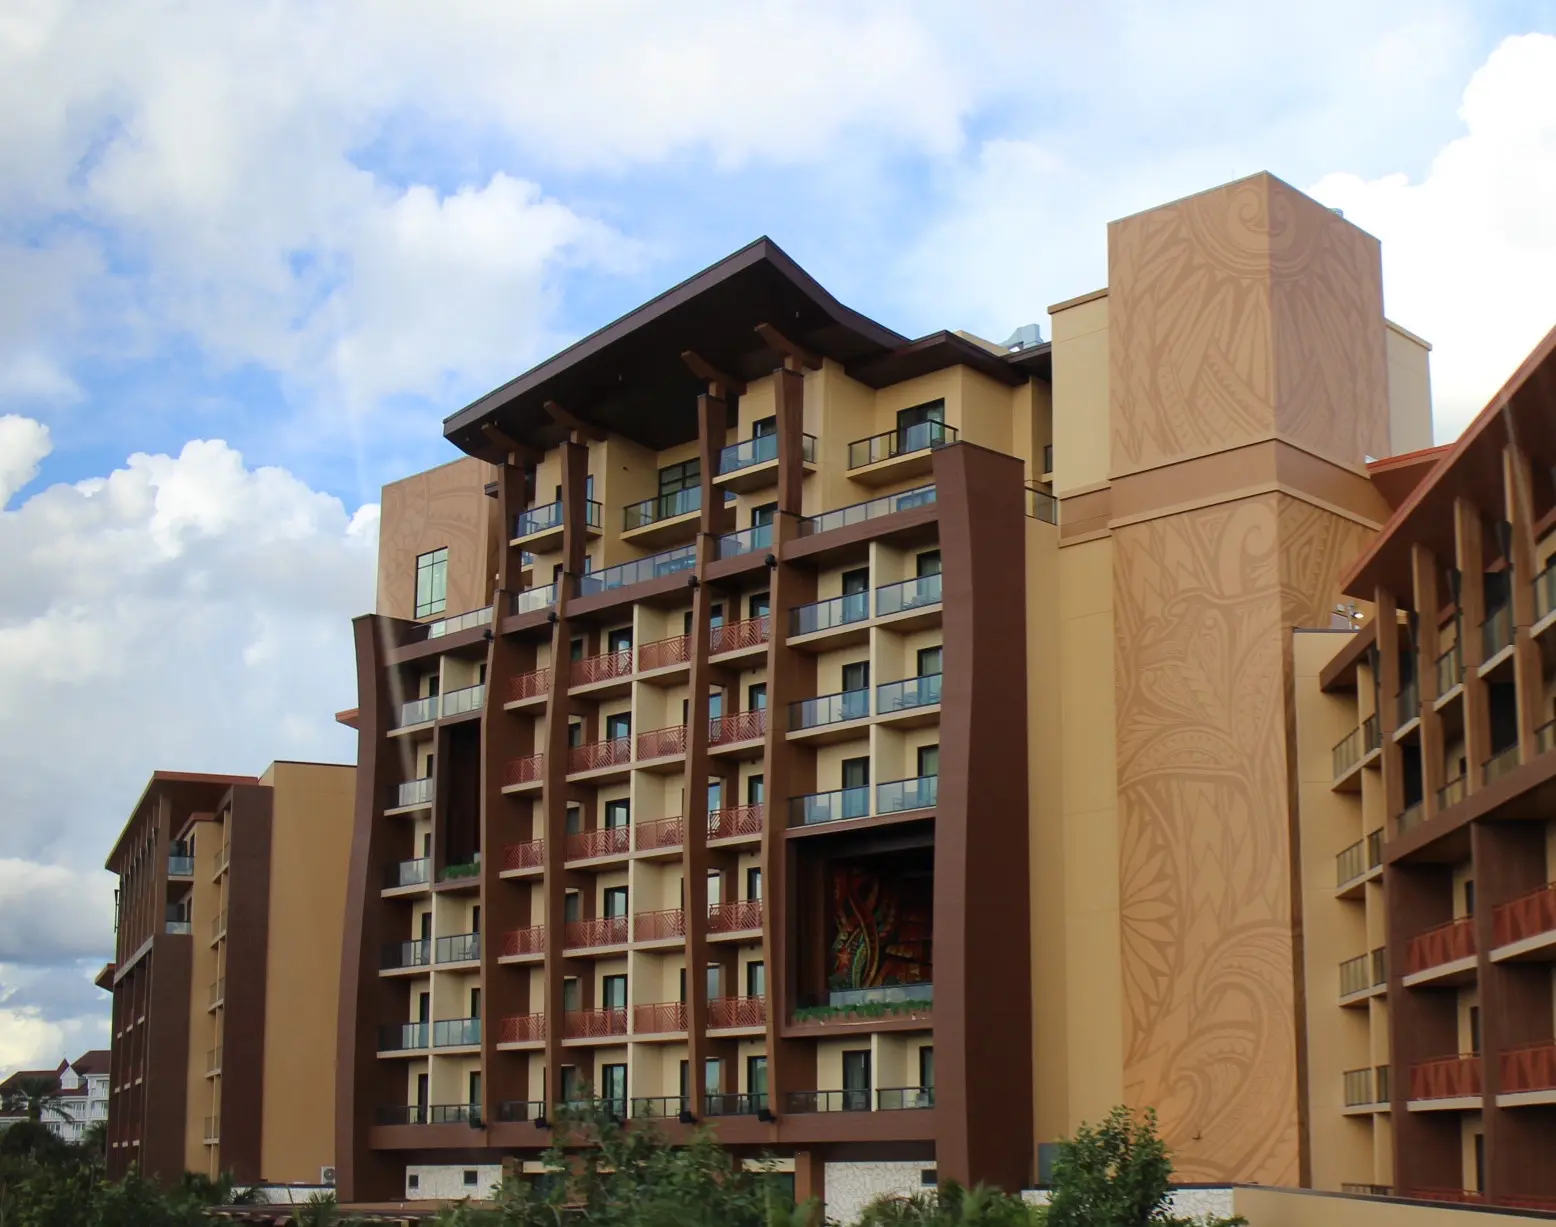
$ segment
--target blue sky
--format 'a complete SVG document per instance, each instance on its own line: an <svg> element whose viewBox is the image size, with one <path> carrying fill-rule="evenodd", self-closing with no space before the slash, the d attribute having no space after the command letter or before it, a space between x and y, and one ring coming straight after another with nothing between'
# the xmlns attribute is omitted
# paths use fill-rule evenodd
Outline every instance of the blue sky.
<svg viewBox="0 0 1556 1227"><path fill-rule="evenodd" d="M1432 341L1438 439L1451 438L1556 318L1556 15L1548 3L1094 3L499 3L495 0L190 3L175 0L13 0L0 18L0 558L10 580L0 594L0 1068L102 1038L102 1004L84 977L108 950L106 848L152 768L257 772L274 757L350 758L352 741L328 716L353 696L347 619L369 606L379 484L450 457L439 423L474 396L765 232L850 305L909 335L950 326L1001 339L1056 301L1103 285L1107 220L1264 168L1309 191L1383 239L1388 314ZM8 943L3 932L67 899L69 918Z"/></svg>

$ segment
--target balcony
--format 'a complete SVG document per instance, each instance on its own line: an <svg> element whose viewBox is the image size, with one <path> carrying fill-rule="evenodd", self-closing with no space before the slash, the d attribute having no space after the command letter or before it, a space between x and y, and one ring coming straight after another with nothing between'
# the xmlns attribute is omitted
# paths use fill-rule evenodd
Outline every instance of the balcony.
<svg viewBox="0 0 1556 1227"><path fill-rule="evenodd" d="M627 1010L623 1008L605 1008L601 1009L567 1011L564 1016L564 1039L599 1039L627 1036Z"/></svg>
<svg viewBox="0 0 1556 1227"><path fill-rule="evenodd" d="M722 808L710 811L708 823L708 840L712 842L718 840L744 838L759 838L763 830L765 807L761 802L743 806Z"/></svg>
<svg viewBox="0 0 1556 1227"><path fill-rule="evenodd" d="M935 486L930 484L907 491L832 510L800 520L797 531L799 536L809 536L860 523L876 518L931 505L936 502Z"/></svg>
<svg viewBox="0 0 1556 1227"><path fill-rule="evenodd" d="M637 735L636 756L639 760L652 760L672 757L684 754L686 741L686 726L680 725L645 731Z"/></svg>
<svg viewBox="0 0 1556 1227"><path fill-rule="evenodd" d="M518 788L540 783L543 774L545 754L533 754L521 758L510 760L505 765L503 779L503 789Z"/></svg>
<svg viewBox="0 0 1556 1227"><path fill-rule="evenodd" d="M1450 692L1462 684L1462 656L1461 645L1456 642L1439 655L1435 663L1436 693L1439 701L1448 696Z"/></svg>
<svg viewBox="0 0 1556 1227"><path fill-rule="evenodd" d="M1026 490L1027 498L1026 513L1028 517L1056 526L1058 522L1058 500L1050 493L1028 485Z"/></svg>
<svg viewBox="0 0 1556 1227"><path fill-rule="evenodd" d="M564 849L564 859L569 862L610 857L620 857L628 855L631 850L631 829L628 824L569 834L566 838Z"/></svg>
<svg viewBox="0 0 1556 1227"><path fill-rule="evenodd" d="M875 612L877 617L892 617L913 611L939 605L942 599L942 577L940 573L934 573L875 588Z"/></svg>
<svg viewBox="0 0 1556 1227"><path fill-rule="evenodd" d="M878 1111L923 1109L934 1108L934 1087L879 1088L876 1092L876 1107Z"/></svg>
<svg viewBox="0 0 1556 1227"><path fill-rule="evenodd" d="M539 870L544 867L544 840L533 840L504 846L501 873L515 873Z"/></svg>
<svg viewBox="0 0 1556 1227"><path fill-rule="evenodd" d="M644 673L687 664L690 656L690 636L679 635L645 643L637 649L637 668Z"/></svg>
<svg viewBox="0 0 1556 1227"><path fill-rule="evenodd" d="M631 1117L637 1120L676 1120L684 1118L690 1123L690 1117L686 1098L679 1096L659 1096L657 1097L636 1097L631 1100Z"/></svg>
<svg viewBox="0 0 1556 1227"><path fill-rule="evenodd" d="M222 1046L217 1046L207 1051L206 1072L208 1076L220 1073L222 1066Z"/></svg>
<svg viewBox="0 0 1556 1227"><path fill-rule="evenodd" d="M728 653L752 653L767 646L770 632L770 618L764 615L740 621L727 623L712 628L710 638L710 657Z"/></svg>
<svg viewBox="0 0 1556 1227"><path fill-rule="evenodd" d="M851 1090L811 1091L789 1091L786 1096L786 1111L791 1115L800 1115L833 1112L867 1112L871 1110L872 1091L866 1089Z"/></svg>
<svg viewBox="0 0 1556 1227"><path fill-rule="evenodd" d="M376 1123L381 1126L469 1124L473 1107L478 1115L480 1105L456 1104L440 1104L430 1105L413 1104L378 1107L375 1116Z"/></svg>
<svg viewBox="0 0 1556 1227"><path fill-rule="evenodd" d="M696 566L696 546L688 545L580 576L578 582L580 596L588 596L632 586L636 584L690 570Z"/></svg>
<svg viewBox="0 0 1556 1227"><path fill-rule="evenodd" d="M1343 1071L1343 1101L1346 1108L1372 1108L1389 1103L1389 1066L1377 1066Z"/></svg>
<svg viewBox="0 0 1556 1227"><path fill-rule="evenodd" d="M1511 602L1505 602L1487 610L1482 623L1482 672L1486 670L1488 665L1492 665L1499 654L1512 645L1513 631Z"/></svg>
<svg viewBox="0 0 1556 1227"><path fill-rule="evenodd" d="M939 421L926 421L852 442L848 449L848 477L863 483L877 485L932 471L932 451L955 441L958 433L955 428Z"/></svg>
<svg viewBox="0 0 1556 1227"><path fill-rule="evenodd" d="M1517 768L1520 760L1517 741L1491 755L1483 764L1483 785L1489 785Z"/></svg>
<svg viewBox="0 0 1556 1227"><path fill-rule="evenodd" d="M641 943L684 939L686 932L684 909L675 908L638 913L634 916L633 927L634 940Z"/></svg>
<svg viewBox="0 0 1556 1227"><path fill-rule="evenodd" d="M538 587L534 587L512 594L510 601L510 612L514 615L524 615L550 608L556 603L556 589L554 583Z"/></svg>
<svg viewBox="0 0 1556 1227"><path fill-rule="evenodd" d="M1534 945L1556 944L1556 885L1548 884L1493 909L1494 944L1499 948L1519 943ZM1491 955L1494 959L1498 957L1499 950Z"/></svg>
<svg viewBox="0 0 1556 1227"><path fill-rule="evenodd" d="M1543 1040L1501 1052L1499 1060L1500 1074L1499 1097L1511 1094L1527 1094L1544 1091L1556 1091L1556 1041Z"/></svg>
<svg viewBox="0 0 1556 1227"><path fill-rule="evenodd" d="M441 717L448 718L480 711L484 705L486 686L480 683L445 692L442 697L440 712Z"/></svg>
<svg viewBox="0 0 1556 1227"><path fill-rule="evenodd" d="M569 678L571 688L596 686L607 682L629 679L633 671L633 649L627 648L595 655L571 663Z"/></svg>
<svg viewBox="0 0 1556 1227"><path fill-rule="evenodd" d="M935 673L879 685L876 689L876 710L878 715L885 717L936 705L941 702L942 688L942 674Z"/></svg>
<svg viewBox="0 0 1556 1227"><path fill-rule="evenodd" d="M558 500L518 513L515 517L513 538L515 542L524 542L527 547L538 552L546 552L552 541L536 539L555 535L559 544L564 515L562 501Z"/></svg>
<svg viewBox="0 0 1556 1227"><path fill-rule="evenodd" d="M426 939L389 943L382 948L380 968L387 971L412 969L430 966L432 959L431 942Z"/></svg>
<svg viewBox="0 0 1556 1227"><path fill-rule="evenodd" d="M568 770L570 774L597 771L615 767L624 767L631 763L632 751L632 738L627 736L584 745L571 747L568 756Z"/></svg>
<svg viewBox="0 0 1556 1227"><path fill-rule="evenodd" d="M179 843L174 843L169 845L167 872L170 877L192 877L194 873L194 857L192 848L185 844Z"/></svg>
<svg viewBox="0 0 1556 1227"><path fill-rule="evenodd" d="M1396 696L1396 737L1405 732L1410 724L1419 719L1420 709L1419 684L1413 679L1402 685Z"/></svg>
<svg viewBox="0 0 1556 1227"><path fill-rule="evenodd" d="M189 920L173 919L165 920L164 933L171 935L192 935L192 924Z"/></svg>
<svg viewBox="0 0 1556 1227"><path fill-rule="evenodd" d="M503 934L499 957L506 959L526 958L544 955L547 949L546 928L543 924L510 930Z"/></svg>
<svg viewBox="0 0 1556 1227"><path fill-rule="evenodd" d="M1439 810L1445 810L1464 800L1467 788L1467 781L1463 775L1459 775L1445 782L1443 786L1437 790L1437 804Z"/></svg>
<svg viewBox="0 0 1556 1227"><path fill-rule="evenodd" d="M628 940L628 918L624 915L566 922L564 933L564 948L569 950L580 949L590 949L625 945Z"/></svg>
<svg viewBox="0 0 1556 1227"><path fill-rule="evenodd" d="M743 492L759 489L775 483L778 457L778 439L776 433L758 435L723 448L720 453L715 482L721 488ZM815 464L818 443L817 438L805 433L802 437L802 461L807 466Z"/></svg>
<svg viewBox="0 0 1556 1227"><path fill-rule="evenodd" d="M202 1139L205 1144L214 1144L220 1141L220 1116L205 1116L203 1120Z"/></svg>
<svg viewBox="0 0 1556 1227"><path fill-rule="evenodd" d="M542 1013L533 1013L525 1015L514 1015L503 1018L499 1024L498 1044L517 1044L542 1043L547 1039L546 1016Z"/></svg>
<svg viewBox="0 0 1556 1227"><path fill-rule="evenodd" d="M719 559L723 559L767 551L772 548L773 532L771 523L752 526L746 529L724 534L717 538L715 556Z"/></svg>
<svg viewBox="0 0 1556 1227"><path fill-rule="evenodd" d="M1450 976L1468 978L1473 976L1476 952L1474 917L1462 917L1435 927L1411 939L1407 946L1406 968L1403 983L1407 986L1427 980L1440 980Z"/></svg>
<svg viewBox="0 0 1556 1227"><path fill-rule="evenodd" d="M1554 560L1536 575L1534 582L1534 614L1536 626L1556 611L1556 560Z"/></svg>
<svg viewBox="0 0 1556 1227"><path fill-rule="evenodd" d="M711 904L708 910L708 934L713 935L737 933L762 929L762 902L759 898Z"/></svg>
<svg viewBox="0 0 1556 1227"><path fill-rule="evenodd" d="M633 1032L637 1035L662 1034L679 1034L687 1032L687 1008L684 1002L641 1004L633 1008Z"/></svg>
<svg viewBox="0 0 1556 1227"><path fill-rule="evenodd" d="M790 827L809 826L852 819L869 817L870 791L868 785L794 797L790 798Z"/></svg>
<svg viewBox="0 0 1556 1227"><path fill-rule="evenodd" d="M1377 746L1368 744L1368 734L1365 726L1359 725L1332 748L1332 775L1335 788L1349 783L1352 792L1359 786L1356 782L1354 773L1368 753ZM1369 718L1375 733L1376 720Z"/></svg>
<svg viewBox="0 0 1556 1227"><path fill-rule="evenodd" d="M434 782L431 776L402 782L397 786L395 808L401 809L431 805L434 794Z"/></svg>
<svg viewBox="0 0 1556 1227"><path fill-rule="evenodd" d="M213 1009L223 1004L225 999L225 980L222 976L210 985L208 993L208 1009Z"/></svg>
<svg viewBox="0 0 1556 1227"><path fill-rule="evenodd" d="M635 849L640 852L662 851L672 849L679 849L683 844L683 823L681 817L677 816L636 824L635 829Z"/></svg>
<svg viewBox="0 0 1556 1227"><path fill-rule="evenodd" d="M868 592L852 593L797 607L790 611L790 636L802 636L816 634L867 621L870 616L870 601Z"/></svg>
<svg viewBox="0 0 1556 1227"><path fill-rule="evenodd" d="M504 1100L497 1105L497 1120L509 1123L524 1123L533 1122L538 1126L547 1120L545 1101Z"/></svg>
<svg viewBox="0 0 1556 1227"><path fill-rule="evenodd" d="M430 881L430 860L426 858L417 858L388 865L383 889L390 890L424 886Z"/></svg>
<svg viewBox="0 0 1556 1227"><path fill-rule="evenodd" d="M490 605L452 617L441 619L425 625L424 639L434 639L490 624L493 619L493 610Z"/></svg>
<svg viewBox="0 0 1556 1227"><path fill-rule="evenodd" d="M435 946L435 960L437 964L477 962L480 957L480 934L476 932L467 933L437 938Z"/></svg>
<svg viewBox="0 0 1556 1227"><path fill-rule="evenodd" d="M855 689L791 703L789 710L789 728L792 733L836 724L866 719L870 716L870 691L866 689Z"/></svg>
<svg viewBox="0 0 1556 1227"><path fill-rule="evenodd" d="M424 1050L429 1047L429 1024L425 1022L413 1022L398 1025L379 1027L378 1052L382 1053L397 1052L410 1052Z"/></svg>
<svg viewBox="0 0 1556 1227"><path fill-rule="evenodd" d="M395 730L399 730L431 723L436 720L438 713L438 697L434 695L402 703L395 715L393 726Z"/></svg>
<svg viewBox="0 0 1556 1227"><path fill-rule="evenodd" d="M767 729L767 713L765 707L724 716L712 717L709 722L709 747L716 748L759 740L765 737Z"/></svg>
<svg viewBox="0 0 1556 1227"><path fill-rule="evenodd" d="M718 997L708 999L708 1029L765 1028L767 1017L765 996L751 997Z"/></svg>
<svg viewBox="0 0 1556 1227"><path fill-rule="evenodd" d="M881 815L934 808L937 802L938 775L931 775L914 778L884 782L877 785L876 814Z"/></svg>
<svg viewBox="0 0 1556 1227"><path fill-rule="evenodd" d="M1402 836L1422 822L1425 817L1424 804L1418 801L1406 807L1397 817L1396 826L1396 836Z"/></svg>
<svg viewBox="0 0 1556 1227"><path fill-rule="evenodd" d="M665 546L688 540L696 534L702 502L699 485L626 506L623 511L622 541L653 547Z"/></svg>
<svg viewBox="0 0 1556 1227"><path fill-rule="evenodd" d="M767 1109L768 1096L765 1092L747 1093L716 1093L708 1093L704 1099L704 1117L758 1116Z"/></svg>
<svg viewBox="0 0 1556 1227"><path fill-rule="evenodd" d="M1340 992L1340 1004L1354 1004L1380 994L1386 989L1387 977L1386 950L1382 947L1339 964Z"/></svg>
<svg viewBox="0 0 1556 1227"><path fill-rule="evenodd" d="M1479 1109L1482 1092L1481 1063L1479 1054L1459 1054L1414 1064L1410 1069L1409 1100L1416 1101L1448 1100L1469 1101L1447 1106L1471 1106Z"/></svg>
<svg viewBox="0 0 1556 1227"><path fill-rule="evenodd" d="M435 1021L432 1026L432 1047L437 1048L466 1047L479 1046L481 1042L481 1019L477 1017Z"/></svg>
<svg viewBox="0 0 1556 1227"><path fill-rule="evenodd" d="M1382 865L1383 830L1379 829L1346 848L1336 857L1337 891L1341 897L1354 898L1360 897L1359 887L1366 881L1377 877Z"/></svg>
<svg viewBox="0 0 1556 1227"><path fill-rule="evenodd" d="M540 669L511 676L508 680L507 694L504 705L519 704L546 698L549 693L551 682L551 669Z"/></svg>

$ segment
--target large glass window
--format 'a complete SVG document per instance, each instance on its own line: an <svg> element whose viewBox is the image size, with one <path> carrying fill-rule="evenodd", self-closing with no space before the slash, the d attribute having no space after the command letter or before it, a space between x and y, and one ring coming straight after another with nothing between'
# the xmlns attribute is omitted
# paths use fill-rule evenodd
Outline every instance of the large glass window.
<svg viewBox="0 0 1556 1227"><path fill-rule="evenodd" d="M610 1063L601 1065L601 1085L600 1096L607 1110L618 1116L623 1116L626 1110L627 1094L627 1066L623 1063Z"/></svg>
<svg viewBox="0 0 1556 1227"><path fill-rule="evenodd" d="M659 492L661 496L676 493L685 489L694 488L700 486L700 458L693 458L681 463L667 466L659 470Z"/></svg>
<svg viewBox="0 0 1556 1227"><path fill-rule="evenodd" d="M747 964L746 971L746 996L756 998L765 997L765 963L761 961L752 961Z"/></svg>
<svg viewBox="0 0 1556 1227"><path fill-rule="evenodd" d="M602 998L603 1008L613 1010L624 1010L627 1006L627 977L624 973L602 976Z"/></svg>
<svg viewBox="0 0 1556 1227"><path fill-rule="evenodd" d="M416 582L415 617L420 618L444 612L446 608L448 549L444 547L418 556L416 560Z"/></svg>
<svg viewBox="0 0 1556 1227"><path fill-rule="evenodd" d="M604 808L604 824L607 829L615 829L630 826L630 801L626 799L618 799L605 802Z"/></svg>
<svg viewBox="0 0 1556 1227"><path fill-rule="evenodd" d="M628 887L608 887L603 893L604 913L607 918L625 917L628 913Z"/></svg>

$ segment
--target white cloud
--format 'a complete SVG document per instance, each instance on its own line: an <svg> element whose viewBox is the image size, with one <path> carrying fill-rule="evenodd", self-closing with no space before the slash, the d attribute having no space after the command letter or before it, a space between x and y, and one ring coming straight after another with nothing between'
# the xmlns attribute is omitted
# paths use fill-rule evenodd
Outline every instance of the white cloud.
<svg viewBox="0 0 1556 1227"><path fill-rule="evenodd" d="M1556 321L1556 75L1556 37L1536 34L1506 40L1468 82L1460 112L1466 134L1443 148L1419 183L1400 173L1369 180L1342 174L1327 176L1314 185L1313 194L1383 241L1386 306L1392 318L1433 342L1432 373L1439 442L1454 438Z"/></svg>
<svg viewBox="0 0 1556 1227"><path fill-rule="evenodd" d="M0 415L0 510L4 509L11 497L37 475L41 461L49 454L51 447L48 428L39 422L17 415Z"/></svg>
<svg viewBox="0 0 1556 1227"><path fill-rule="evenodd" d="M43 965L78 959L108 960L113 952L112 876L102 871L80 872L62 865L50 865L12 858L0 858L0 964Z"/></svg>

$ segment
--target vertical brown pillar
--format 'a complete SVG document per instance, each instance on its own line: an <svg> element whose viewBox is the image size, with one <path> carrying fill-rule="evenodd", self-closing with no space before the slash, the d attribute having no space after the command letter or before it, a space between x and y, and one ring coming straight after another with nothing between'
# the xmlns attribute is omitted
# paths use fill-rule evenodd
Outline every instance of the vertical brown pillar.
<svg viewBox="0 0 1556 1227"><path fill-rule="evenodd" d="M1399 633L1396 601L1392 592L1380 587L1376 590L1374 616L1374 638L1378 653L1379 724L1382 747L1382 763L1387 830L1390 838L1398 835L1398 819L1404 803L1403 757L1393 734L1399 726L1399 706L1397 696L1400 684L1399 651Z"/></svg>
<svg viewBox="0 0 1556 1227"><path fill-rule="evenodd" d="M1502 454L1506 517L1512 526L1510 569L1510 603L1514 630L1517 727L1521 762L1528 762L1536 755L1535 730L1543 721L1543 683L1540 650L1529 632L1535 620L1534 577L1536 572L1531 500L1528 496L1531 477L1527 455L1510 445Z"/></svg>
<svg viewBox="0 0 1556 1227"><path fill-rule="evenodd" d="M1483 661L1483 624L1485 612L1484 590L1483 526L1479 511L1465 499L1459 498L1453 503L1457 557L1460 573L1460 606L1462 613L1466 758L1466 785L1469 792L1477 789L1483 784L1483 766L1490 753L1489 697L1485 683L1479 678L1478 667Z"/></svg>
<svg viewBox="0 0 1556 1227"><path fill-rule="evenodd" d="M1439 599L1437 588L1437 567L1434 555L1422 545L1412 545L1413 604L1417 614L1417 631L1418 667L1421 671L1419 686L1422 699L1421 734L1423 785L1423 816L1430 818L1437 811L1437 791L1445 783L1444 750L1441 717L1434 706L1437 695L1436 662L1441 652L1441 639L1438 621Z"/></svg>

